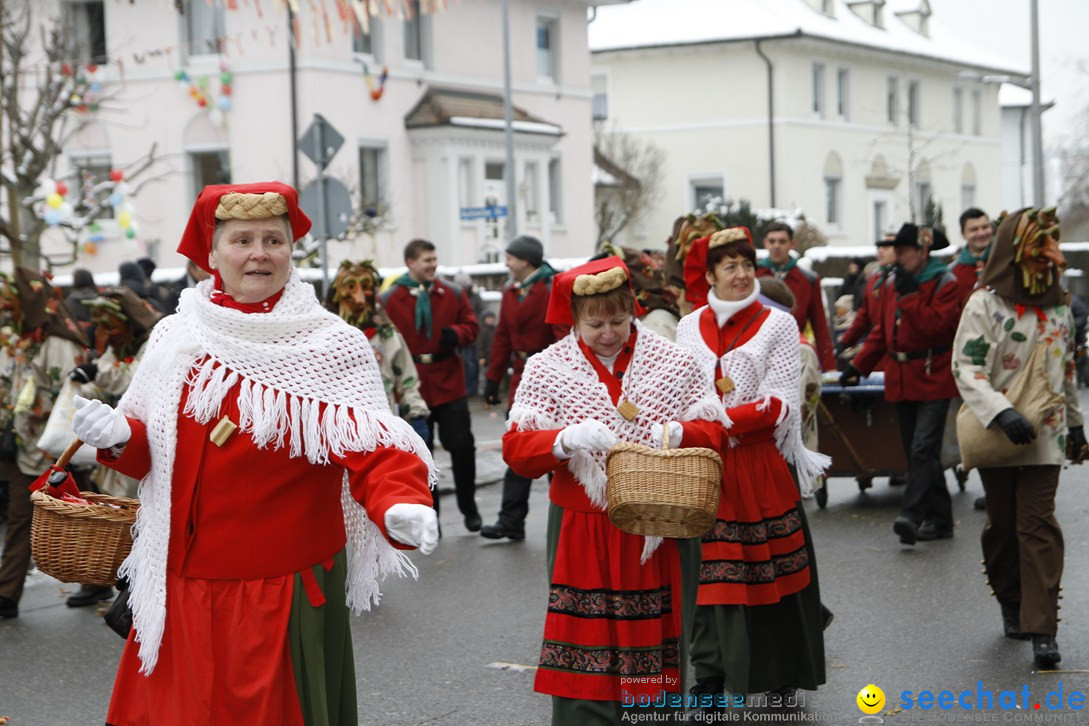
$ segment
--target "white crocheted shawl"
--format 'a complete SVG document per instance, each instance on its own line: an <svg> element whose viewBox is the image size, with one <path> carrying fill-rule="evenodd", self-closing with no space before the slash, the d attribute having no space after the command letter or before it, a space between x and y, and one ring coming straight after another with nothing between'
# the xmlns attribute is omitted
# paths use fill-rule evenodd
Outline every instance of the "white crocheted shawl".
<svg viewBox="0 0 1089 726"><path fill-rule="evenodd" d="M178 314L163 319L154 329L137 373L118 407L126 415L146 423L152 468L139 487L140 509L133 529L134 547L119 572L130 580L130 600L144 674L153 671L164 630L172 475L177 444L177 415L184 388L190 388L184 414L203 424L214 420L227 393L238 383L239 429L251 435L258 448L289 447L290 457L305 456L313 465L328 464L330 456L391 446L414 453L427 463L432 487L436 474L429 450L408 424L391 412L367 336L321 307L311 286L301 281L293 271L280 300L269 313L249 314L210 303L211 280L182 292ZM379 600L378 577L391 573L417 575L408 557L391 546L349 492L346 473L342 481L342 502L347 540L347 603L357 614Z"/></svg>
<svg viewBox="0 0 1089 726"><path fill-rule="evenodd" d="M613 403L608 390L580 348L575 331L528 360L509 415L508 425L529 431L559 429L592 418L606 424L621 440L650 446L655 425L674 421L707 420L725 423L723 411L710 385L698 370L691 354L636 321L637 337L630 363L622 378L623 398L638 406L639 412L631 422L623 418ZM578 451L567 462L568 471L580 482L592 504L603 510L606 506L606 454ZM660 542L660 538L648 537L643 554L644 564Z"/></svg>
<svg viewBox="0 0 1089 726"><path fill-rule="evenodd" d="M777 447L787 461L796 468L802 494L809 495L817 479L830 463L829 457L804 448L801 433L801 358L798 328L793 316L770 307L768 315L752 338L728 352L720 360L704 340L700 330L700 319L706 305L685 316L678 325L677 344L692 352L706 381L713 383L717 363L721 363L721 371L733 381L734 389L721 396L720 408L727 410L732 407L759 401L761 409L773 397L781 400L782 408L776 423L775 438ZM728 421L727 428L733 425Z"/></svg>

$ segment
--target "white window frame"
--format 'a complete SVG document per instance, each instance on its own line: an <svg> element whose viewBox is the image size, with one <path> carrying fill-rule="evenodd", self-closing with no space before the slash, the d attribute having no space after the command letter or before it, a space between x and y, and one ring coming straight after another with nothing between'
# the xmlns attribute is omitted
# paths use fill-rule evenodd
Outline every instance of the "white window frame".
<svg viewBox="0 0 1089 726"><path fill-rule="evenodd" d="M976 206L976 185L962 183L961 188L961 209L967 209Z"/></svg>
<svg viewBox="0 0 1089 726"><path fill-rule="evenodd" d="M216 153L216 154L226 154L228 176L233 178L233 171L231 163L231 147L225 143L217 143L215 144L204 144L188 146L184 148L187 170L191 184L192 199L194 203L206 183L231 183L231 178L224 182L210 182L198 180L194 156Z"/></svg>
<svg viewBox="0 0 1089 726"><path fill-rule="evenodd" d="M560 20L558 15L551 13L537 13L534 28L534 66L538 81L553 83L560 83ZM542 50L539 46L541 27L545 23L549 29L549 71L546 75L541 73L541 54Z"/></svg>
<svg viewBox="0 0 1089 726"><path fill-rule="evenodd" d="M100 178L95 176L95 185L108 180L108 172L113 168L111 152L108 148L97 151L82 150L67 154L69 166L75 175L68 185L69 189L67 200L75 210L80 210L83 198L83 182L81 170L92 167L104 169L107 173ZM113 207L107 204L97 218L114 218L114 213Z"/></svg>
<svg viewBox="0 0 1089 726"><path fill-rule="evenodd" d="M593 71L591 75L592 109L592 117L593 121L604 121L608 119L609 115L609 73L602 71ZM595 82L601 80L604 90L599 93Z"/></svg>
<svg viewBox="0 0 1089 726"><path fill-rule="evenodd" d="M830 226L837 228L841 226L843 217L842 208L843 201L842 199L843 181L842 177L828 176L824 176L824 183L825 207L826 223Z"/></svg>
<svg viewBox="0 0 1089 726"><path fill-rule="evenodd" d="M886 79L886 119L889 124L895 127L899 125L900 102L899 93L899 76L893 75L889 75Z"/></svg>
<svg viewBox="0 0 1089 726"><path fill-rule="evenodd" d="M63 0L62 6L63 20L65 24L76 37L76 56L81 64L104 64L108 62L108 49L106 27L106 13L104 0ZM77 14L77 7L83 9L89 6L98 6L101 17L101 52L96 54L94 40L90 33L92 25L82 22L86 16Z"/></svg>
<svg viewBox="0 0 1089 726"><path fill-rule="evenodd" d="M815 118L824 118L826 110L825 69L825 63L817 61L812 64L811 69L811 87L812 99L811 110Z"/></svg>
<svg viewBox="0 0 1089 726"><path fill-rule="evenodd" d="M373 205L380 212L382 206L388 204L389 198L388 188L389 180L388 155L388 145L382 140L360 140L358 144L357 158L360 202L363 208ZM365 152L374 152L375 190L375 196L372 200L367 195L366 170L363 163L363 156Z"/></svg>
<svg viewBox="0 0 1089 726"><path fill-rule="evenodd" d="M982 90L978 88L973 88L971 96L972 102L972 136L982 136Z"/></svg>
<svg viewBox="0 0 1089 726"><path fill-rule="evenodd" d="M222 3L191 2L185 4L185 14L180 17L183 47L188 58L193 58L218 55L220 49L218 43L219 39L226 36L226 9ZM193 49L194 41L190 34L190 30L195 24L201 31L201 37L196 40L205 42L205 47ZM206 42L209 37L217 42L215 48L207 48ZM211 13L211 26L206 14ZM212 32L207 34L210 26Z"/></svg>
<svg viewBox="0 0 1089 726"><path fill-rule="evenodd" d="M382 22L376 17L372 17L370 21L369 34L371 47L369 52L356 49L356 38L361 36L361 30L357 21L353 20L351 26L350 43L353 56L360 59L379 62L384 58L383 47Z"/></svg>
<svg viewBox="0 0 1089 726"><path fill-rule="evenodd" d="M844 121L850 120L850 70L846 67L839 67L836 72L837 112L837 117Z"/></svg>
<svg viewBox="0 0 1089 726"><path fill-rule="evenodd" d="M549 213L552 225L563 225L564 221L563 192L563 162L561 156L554 156L549 160L548 169L549 201Z"/></svg>
<svg viewBox="0 0 1089 726"><path fill-rule="evenodd" d="M717 187L721 189L720 197L724 203L726 192L725 174L721 172L708 172L704 173L688 174L686 196L688 200L688 208L692 211L702 211L706 208L699 205L697 190L702 187L706 188Z"/></svg>
<svg viewBox="0 0 1089 726"><path fill-rule="evenodd" d="M524 163L523 176L523 191L522 200L526 223L530 225L540 225L541 221L540 208L540 183L539 164L535 161L528 161Z"/></svg>
<svg viewBox="0 0 1089 726"><path fill-rule="evenodd" d="M954 86L953 91L953 131L957 134L964 134L964 88L959 86Z"/></svg>
<svg viewBox="0 0 1089 726"><path fill-rule="evenodd" d="M402 22L401 34L402 38L402 56L407 64L418 64L426 68L431 68L431 31L430 14L422 12L420 0L411 0L414 16L411 20L406 17ZM409 27L414 24L417 29L416 35L419 47L419 57L409 57L408 50Z"/></svg>
<svg viewBox="0 0 1089 726"><path fill-rule="evenodd" d="M907 87L908 117L908 122L911 127L916 129L920 128L921 122L921 85L919 79L909 79Z"/></svg>

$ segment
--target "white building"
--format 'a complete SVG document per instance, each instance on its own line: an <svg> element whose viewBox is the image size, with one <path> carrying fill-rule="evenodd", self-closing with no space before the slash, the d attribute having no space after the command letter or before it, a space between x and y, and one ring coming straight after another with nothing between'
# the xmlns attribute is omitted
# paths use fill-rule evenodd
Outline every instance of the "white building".
<svg viewBox="0 0 1089 726"><path fill-rule="evenodd" d="M502 13L500 0L425 0L422 14L419 0L368 3L382 12L364 34L350 11L364 1L311 2L184 0L178 13L173 2L118 2L110 0L60 0L85 37L85 62L97 58L103 94L111 95L65 152L70 187L78 169L91 169L98 178L141 157L154 145L161 160L132 201L139 234L131 240L117 234L117 222L103 220L95 254L82 253L77 263L94 271L115 270L119 261L148 253L166 268L183 263L174 251L198 190L205 184L273 179L305 185L315 177L316 166L300 154L296 173L292 144L319 112L346 139L326 171L350 188L354 209L377 214L377 232L330 244L333 265L345 256L374 258L382 266L400 265L403 245L415 236L434 240L444 265L463 265L500 258L506 234L501 220L461 220L460 209L506 204L503 87ZM592 215L592 135L586 0L509 0L518 232L539 236L549 256L567 257L586 254ZM297 6L294 59L288 29L288 6ZM45 252L60 249L58 243L42 242Z"/></svg>
<svg viewBox="0 0 1089 726"><path fill-rule="evenodd" d="M754 207L798 208L837 245L869 245L885 228L922 217L928 199L941 206L946 226L954 229L961 209L974 205L995 211L1002 205L1002 160L998 85L983 81L988 74L1024 74L1001 59L972 48L955 29L944 28L925 0L637 0L629 5L601 8L589 28L596 116L665 150L664 192L656 207L618 242L636 247L659 246L678 215L700 207L709 196L749 200Z"/></svg>

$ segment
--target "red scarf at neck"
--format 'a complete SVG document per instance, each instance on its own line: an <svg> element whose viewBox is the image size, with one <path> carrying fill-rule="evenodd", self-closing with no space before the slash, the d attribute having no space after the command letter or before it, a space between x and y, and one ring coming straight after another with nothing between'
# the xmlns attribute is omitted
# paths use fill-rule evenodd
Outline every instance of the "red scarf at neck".
<svg viewBox="0 0 1089 726"><path fill-rule="evenodd" d="M271 311L283 294L284 288L282 288L272 295L265 299L254 303L240 303L223 290L223 281L219 271L213 271L214 287L209 300L214 304L246 313L266 313Z"/></svg>

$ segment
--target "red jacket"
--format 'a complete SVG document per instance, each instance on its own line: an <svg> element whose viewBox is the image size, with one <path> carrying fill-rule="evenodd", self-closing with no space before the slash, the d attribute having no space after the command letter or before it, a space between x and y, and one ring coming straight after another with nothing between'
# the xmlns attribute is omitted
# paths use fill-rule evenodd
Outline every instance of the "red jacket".
<svg viewBox="0 0 1089 726"><path fill-rule="evenodd" d="M887 288L883 281L881 290L875 289L878 281L884 279L884 273L879 270L870 277L865 287L863 299L848 330L844 332L839 341L842 348L847 348L864 339L873 326L872 311L876 310L878 303L877 299Z"/></svg>
<svg viewBox="0 0 1089 726"><path fill-rule="evenodd" d="M851 363L864 374L869 374L884 358L885 396L889 402L952 399L958 395L951 368L952 346L961 313L960 288L951 272L946 271L937 277L920 284L919 289L902 297L895 292L895 275L891 273L881 288L876 307L870 311L874 324L861 350Z"/></svg>
<svg viewBox="0 0 1089 726"><path fill-rule="evenodd" d="M432 318L431 333L429 337L416 328L415 316L416 300L407 286L395 285L382 296L382 306L407 343L416 365L421 384L421 393L428 406L433 407L467 396L464 367L456 349L472 343L477 337L479 325L464 290L455 284L436 279L429 289ZM444 348L440 345L441 331L448 327L456 332L458 339L457 348ZM438 358L430 362L420 357L426 355Z"/></svg>
<svg viewBox="0 0 1089 726"><path fill-rule="evenodd" d="M498 323L490 354L490 363L485 375L489 381L498 382L502 380L513 357L513 373L509 389L509 405L511 405L527 358L552 344L557 338L553 326L545 322L551 288L550 281L542 280L531 285L523 299L519 300L519 289L511 283L503 290Z"/></svg>
<svg viewBox="0 0 1089 726"><path fill-rule="evenodd" d="M829 329L827 315L824 308L820 277L813 273L794 266L781 278L794 295L795 301L792 312L800 331L804 332L808 322L812 326L816 347L822 370L832 371L836 370L834 349ZM771 268L757 266L756 277L774 277L775 273Z"/></svg>
<svg viewBox="0 0 1089 726"><path fill-rule="evenodd" d="M981 264L969 264L957 262L950 266L951 271L956 278L960 293L962 306L966 303L967 299L975 288L981 268Z"/></svg>

